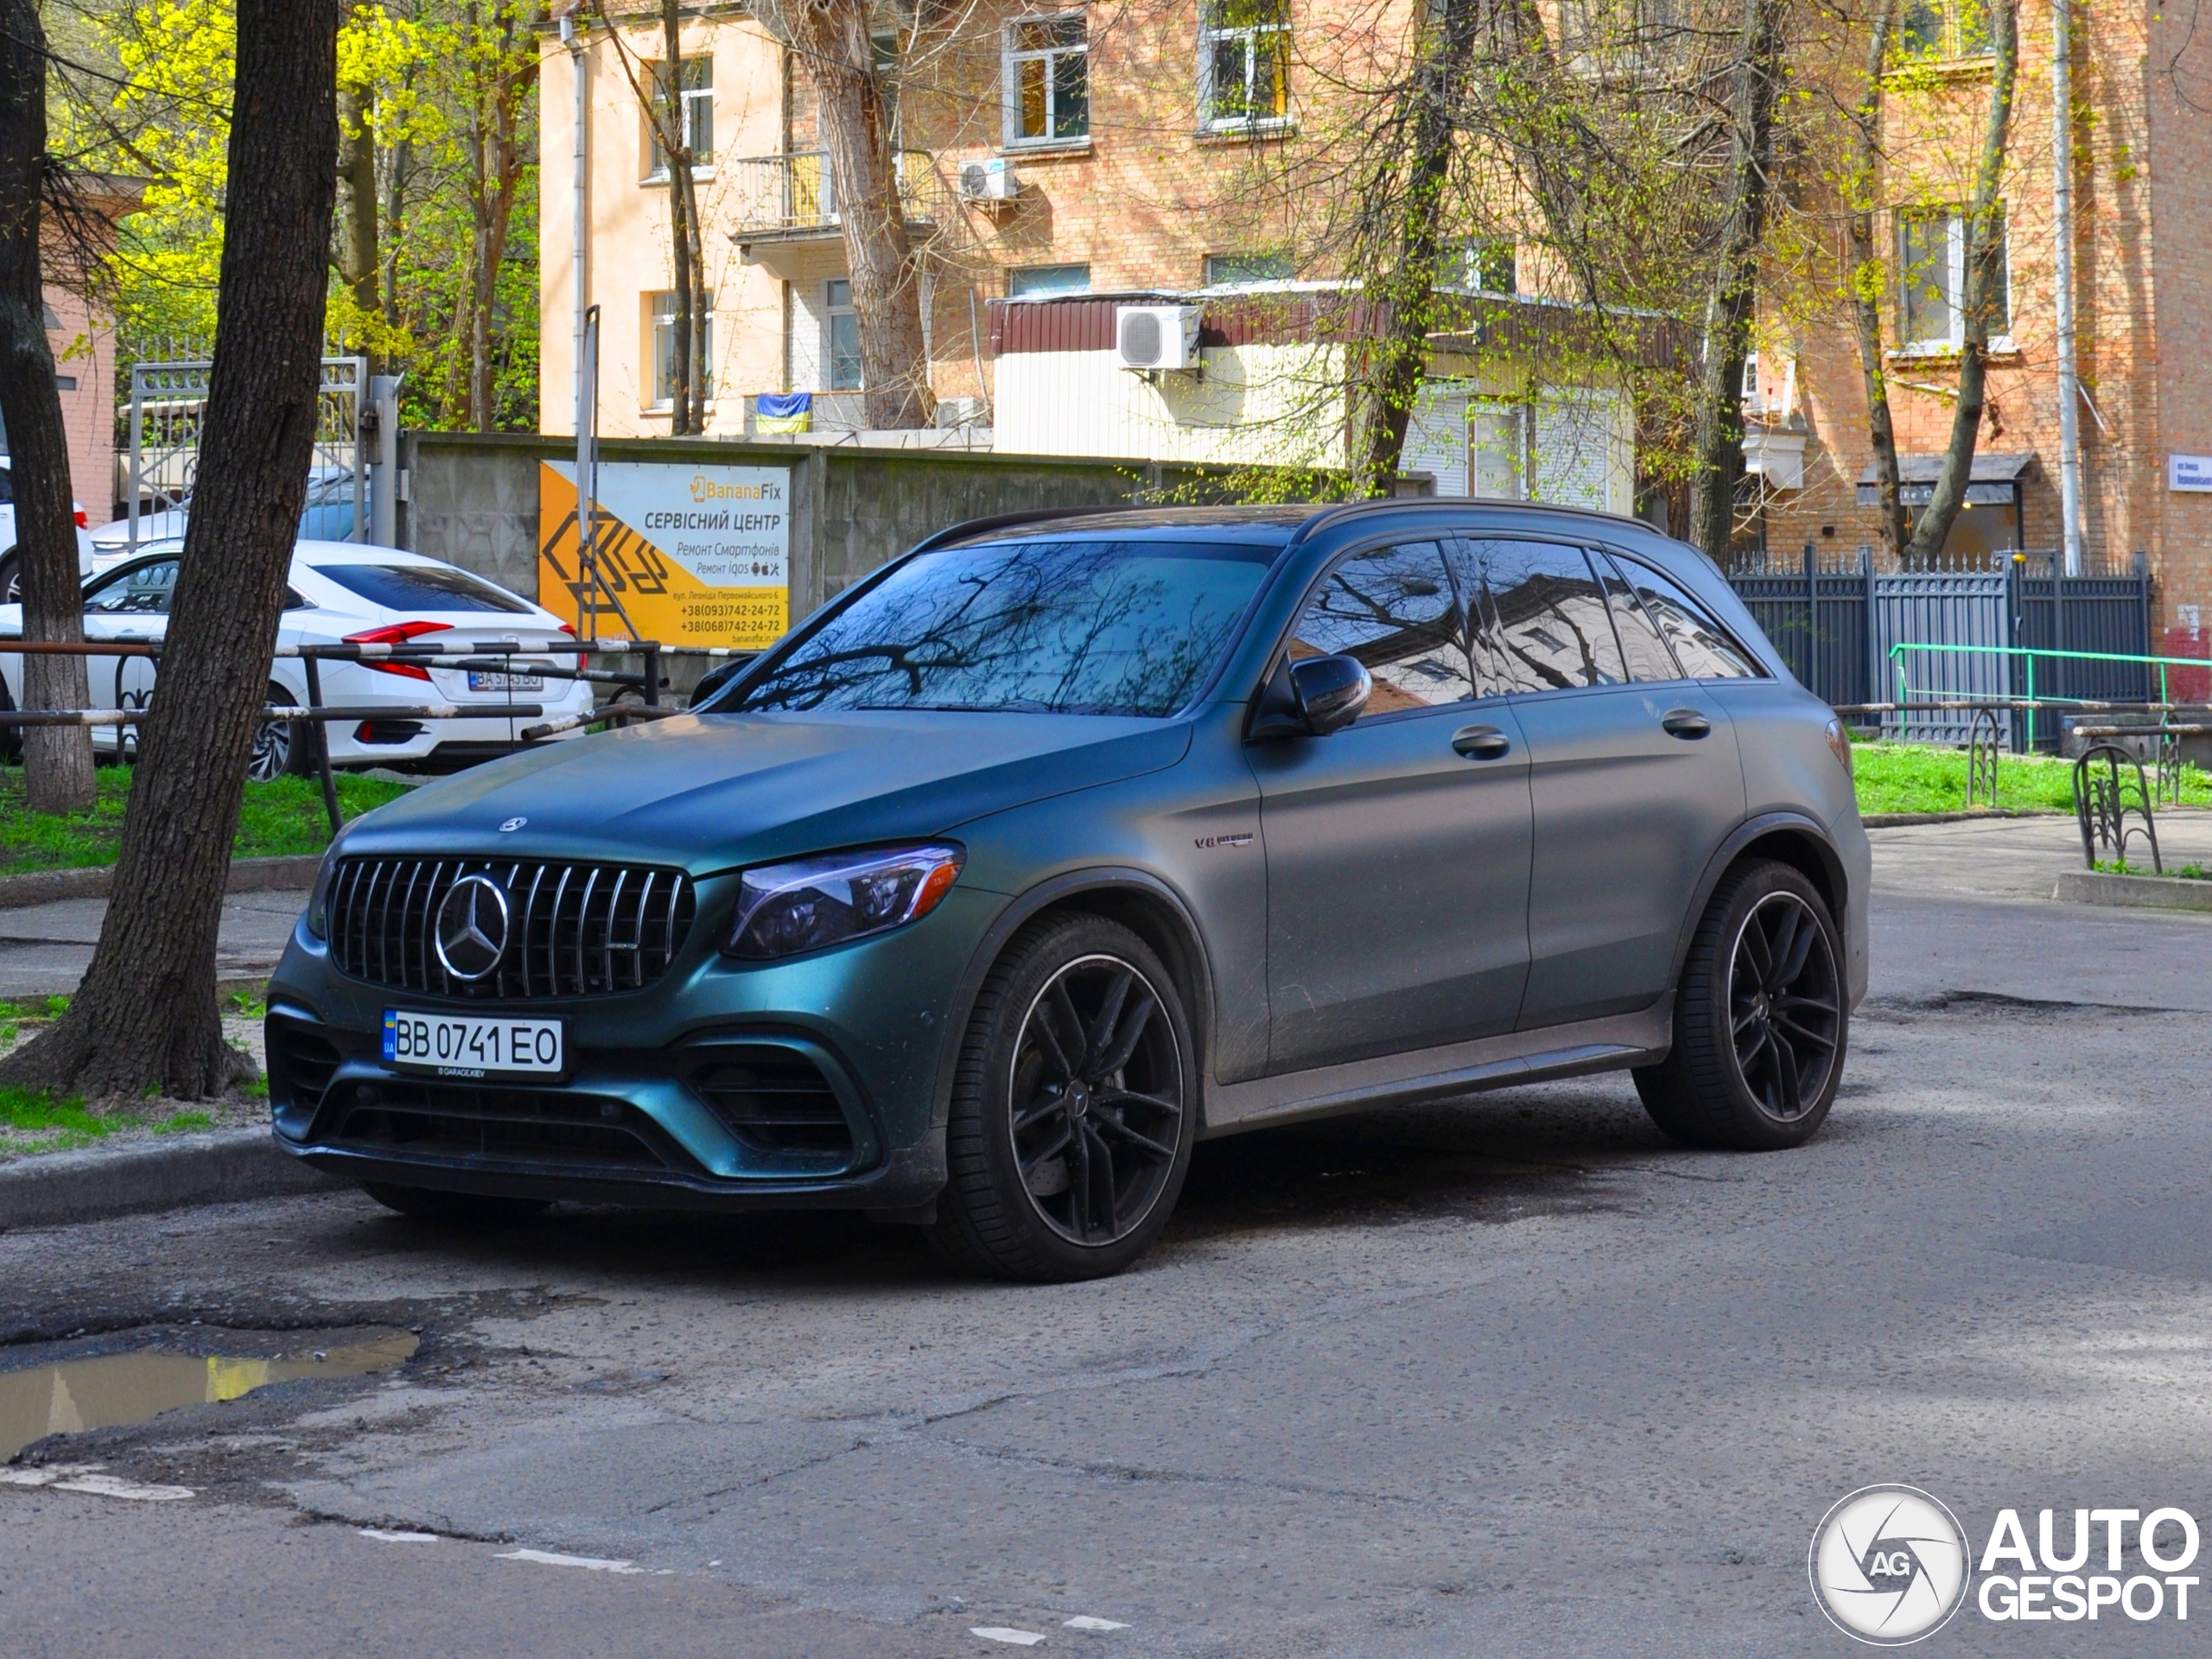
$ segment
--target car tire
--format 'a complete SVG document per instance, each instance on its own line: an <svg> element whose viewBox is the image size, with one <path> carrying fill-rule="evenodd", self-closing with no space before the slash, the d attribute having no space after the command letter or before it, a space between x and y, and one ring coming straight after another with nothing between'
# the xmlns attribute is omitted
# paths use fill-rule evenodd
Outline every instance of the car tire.
<svg viewBox="0 0 2212 1659"><path fill-rule="evenodd" d="M312 726L310 722L264 721L257 723L247 775L254 781L265 782L287 775L303 776L314 771ZM293 694L274 683L266 687L265 700L281 706L293 702Z"/></svg>
<svg viewBox="0 0 2212 1659"><path fill-rule="evenodd" d="M536 1217L550 1207L550 1200L500 1197L363 1181L362 1191L386 1208L414 1218L453 1225L490 1226L516 1224Z"/></svg>
<svg viewBox="0 0 2212 1659"><path fill-rule="evenodd" d="M0 604L18 604L22 602L19 562L16 551L11 549L0 556Z"/></svg>
<svg viewBox="0 0 2212 1659"><path fill-rule="evenodd" d="M0 764L19 765L22 759L24 728L13 724L0 728ZM16 704L3 678L0 678L0 713L15 713Z"/></svg>
<svg viewBox="0 0 2212 1659"><path fill-rule="evenodd" d="M957 1064L947 1131L948 1177L932 1236L941 1254L959 1265L1000 1278L1064 1283L1122 1272L1154 1242L1172 1212L1188 1168L1198 1116L1199 1067L1182 997L1157 956L1130 930L1101 917L1079 913L1040 920L1017 935L988 975L974 1007Z"/></svg>
<svg viewBox="0 0 2212 1659"><path fill-rule="evenodd" d="M1655 1123L1675 1141L1700 1148L1765 1151L1801 1147L1816 1134L1832 1106L1846 1058L1849 1009L1840 940L1825 900L1802 872L1779 862L1758 861L1730 871L1713 897L1694 938L1677 986L1672 1049L1665 1062L1634 1071L1638 1093Z"/></svg>

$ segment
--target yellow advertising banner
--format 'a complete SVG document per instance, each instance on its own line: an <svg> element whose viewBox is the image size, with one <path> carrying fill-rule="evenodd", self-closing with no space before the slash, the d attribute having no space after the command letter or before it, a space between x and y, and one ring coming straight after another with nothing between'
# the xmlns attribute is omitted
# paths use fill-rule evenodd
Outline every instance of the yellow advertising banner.
<svg viewBox="0 0 2212 1659"><path fill-rule="evenodd" d="M588 582L580 566L575 467L572 461L540 462L540 602L589 637L620 636L669 644L759 649L772 644L789 628L790 472L787 468L650 462L601 462L598 467L594 535L598 581Z"/></svg>

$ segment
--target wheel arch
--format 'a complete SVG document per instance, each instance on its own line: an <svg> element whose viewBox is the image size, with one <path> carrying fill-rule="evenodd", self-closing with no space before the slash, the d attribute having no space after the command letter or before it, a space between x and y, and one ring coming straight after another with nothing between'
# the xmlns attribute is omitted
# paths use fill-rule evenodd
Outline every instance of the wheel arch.
<svg viewBox="0 0 2212 1659"><path fill-rule="evenodd" d="M1017 932L1036 920L1058 913L1097 914L1128 928L1160 957L1185 1001L1194 1043L1197 1076L1203 1080L1212 1046L1214 1008L1210 960L1192 910L1173 887L1150 873L1134 868L1103 868L1065 873L1016 897L993 923L972 953L950 1008L932 1103L932 1134L941 1134L947 1122L959 1055L982 982ZM1203 1087L1199 1091L1203 1131Z"/></svg>
<svg viewBox="0 0 2212 1659"><path fill-rule="evenodd" d="M1770 859L1800 870L1821 895L1840 934L1845 931L1849 906L1859 898L1852 893L1841 856L1825 829L1807 815L1786 811L1759 815L1739 826L1711 859L1682 921L1669 982L1670 985L1679 978L1693 938L1716 889L1728 872L1749 859Z"/></svg>

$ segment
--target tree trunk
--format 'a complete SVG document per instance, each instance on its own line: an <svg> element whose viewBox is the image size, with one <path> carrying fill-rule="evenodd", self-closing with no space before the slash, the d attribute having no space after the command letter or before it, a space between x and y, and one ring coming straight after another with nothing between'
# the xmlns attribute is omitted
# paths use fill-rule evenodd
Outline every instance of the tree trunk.
<svg viewBox="0 0 2212 1659"><path fill-rule="evenodd" d="M67 442L44 320L41 204L47 180L46 42L35 0L0 0L0 405L12 453L18 575L27 640L81 641L82 617ZM22 728L28 805L46 813L86 811L94 802L95 779L89 730L83 728ZM23 681L28 709L85 708L90 696L84 658L25 655Z"/></svg>
<svg viewBox="0 0 2212 1659"><path fill-rule="evenodd" d="M691 255L694 241L691 217L696 207L683 120L680 0L662 0L663 60L658 71L663 80L656 120L669 176L671 259L675 297L671 347L671 435L684 435L695 432L692 374L697 315L696 272Z"/></svg>
<svg viewBox="0 0 2212 1659"><path fill-rule="evenodd" d="M521 173L521 153L518 135L520 105L531 81L513 67L518 16L512 3L497 9L497 50L488 99L480 101L480 133L472 203L475 227L471 307L471 424L479 431L491 431L497 423L492 324L497 309L497 282L509 236L512 209Z"/></svg>
<svg viewBox="0 0 2212 1659"><path fill-rule="evenodd" d="M1757 270L1773 173L1775 111L1784 67L1782 0L1745 0L1741 48L1734 78L1726 218L1706 318L1693 441L1689 539L1718 564L1726 563L1732 537L1735 491L1744 474L1741 384L1756 296Z"/></svg>
<svg viewBox="0 0 2212 1659"><path fill-rule="evenodd" d="M1930 566L1940 553L1965 499L1986 403L1986 351L1993 296L1998 288L1998 245L1992 234L2000 213L2002 176L2017 68L2017 17L2014 0L1991 0L1989 17L1993 56L1990 99L1977 170L1975 198L1966 231L1965 275L1961 301L1962 341L1953 427L1929 501L1916 524L1904 557L1915 568Z"/></svg>
<svg viewBox="0 0 2212 1659"><path fill-rule="evenodd" d="M921 315L919 269L907 237L899 175L871 35L871 10L863 0L791 0L785 10L794 48L808 64L817 87L821 128L842 227L860 346L868 427L882 430L929 426L934 409Z"/></svg>
<svg viewBox="0 0 2212 1659"><path fill-rule="evenodd" d="M1453 108L1485 9L1479 0L1446 0L1433 27L1423 29L1416 43L1418 60L1393 132L1377 147L1382 179L1374 180L1370 199L1395 200L1394 267L1370 285L1378 335L1370 349L1357 427L1363 452L1354 463L1364 495L1387 497L1395 490L1410 415L1427 372L1445 201L1454 153ZM1402 189L1389 188L1401 168L1398 134L1406 138Z"/></svg>
<svg viewBox="0 0 2212 1659"><path fill-rule="evenodd" d="M1877 250L1875 217L1882 167L1883 86L1896 0L1878 0L1868 48L1865 99L1853 116L1857 133L1847 225L1850 264L1848 282L1868 410L1869 429L1883 544L1891 563L1901 562L1907 537L1884 348L1882 306L1892 289L1890 263Z"/></svg>
<svg viewBox="0 0 2212 1659"><path fill-rule="evenodd" d="M346 87L339 90L340 149L337 164L337 267L355 305L364 315L383 321L379 298L378 221L375 140L371 123L372 100L365 88ZM372 372L381 372L381 353L370 349Z"/></svg>
<svg viewBox="0 0 2212 1659"><path fill-rule="evenodd" d="M94 1097L137 1096L154 1088L186 1099L203 1096L251 1072L251 1063L224 1043L213 990L218 927L249 755L283 607L314 440L338 136L334 96L336 34L343 0L238 0L234 106L227 156L231 185L219 280L218 325L194 509L187 526L160 683L142 726L141 756L101 937L81 987L60 1021L0 1064L0 1084L77 1090Z"/></svg>

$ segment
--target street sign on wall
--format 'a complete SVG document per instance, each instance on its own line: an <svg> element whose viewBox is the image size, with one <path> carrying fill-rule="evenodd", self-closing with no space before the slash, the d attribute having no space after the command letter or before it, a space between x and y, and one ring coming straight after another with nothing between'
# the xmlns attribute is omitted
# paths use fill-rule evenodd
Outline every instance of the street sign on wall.
<svg viewBox="0 0 2212 1659"><path fill-rule="evenodd" d="M2191 493L2212 493L2212 455L2190 454L2169 453L2169 486L2171 491Z"/></svg>
<svg viewBox="0 0 2212 1659"><path fill-rule="evenodd" d="M623 635L671 644L761 648L779 639L790 625L791 470L774 467L698 466L668 461L602 462L597 467L595 543L600 582L588 585L579 562L575 467L572 461L543 461L539 471L540 602L589 635Z"/></svg>

